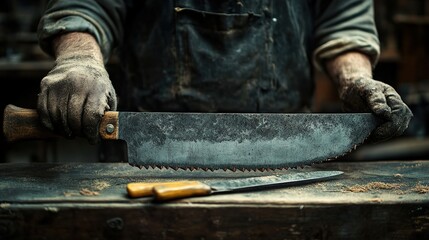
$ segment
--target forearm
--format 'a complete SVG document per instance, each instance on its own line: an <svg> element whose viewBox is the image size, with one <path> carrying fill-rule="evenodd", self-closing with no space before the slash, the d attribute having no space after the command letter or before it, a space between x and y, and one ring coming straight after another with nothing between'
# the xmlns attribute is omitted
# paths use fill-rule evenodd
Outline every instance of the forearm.
<svg viewBox="0 0 429 240"><path fill-rule="evenodd" d="M53 47L54 53L56 58L73 57L88 57L94 59L98 63L103 64L103 56L100 47L94 37L90 34L82 32L72 32L70 33L63 34L54 38L53 42Z"/></svg>
<svg viewBox="0 0 429 240"><path fill-rule="evenodd" d="M92 35L98 43L105 58L103 62L107 62L112 50L120 45L123 37L123 29L127 6L124 0L107 0L103 1L83 0L76 1L62 0L50 0L46 6L45 10L42 15L38 25L37 32L38 39L41 49L50 55L54 57L54 50L52 44L53 38L68 33L88 33Z"/></svg>
<svg viewBox="0 0 429 240"><path fill-rule="evenodd" d="M337 87L339 89L349 85L350 81L354 81L363 77L368 78L372 78L372 68L371 63L369 59L366 55L359 52L347 52L327 61L326 62L324 67L327 74Z"/></svg>

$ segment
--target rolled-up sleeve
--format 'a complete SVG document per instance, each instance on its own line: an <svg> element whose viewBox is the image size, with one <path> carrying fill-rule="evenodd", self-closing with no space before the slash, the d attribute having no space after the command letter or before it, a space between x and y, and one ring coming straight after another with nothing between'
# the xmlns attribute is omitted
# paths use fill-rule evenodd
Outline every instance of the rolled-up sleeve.
<svg viewBox="0 0 429 240"><path fill-rule="evenodd" d="M64 33L71 32L86 32L92 34L99 44L106 62L113 48L121 44L123 32L123 24L126 13L126 7L124 2L120 0L81 0L77 1L63 0L51 0L47 5L44 13L39 22L37 33L40 46L48 54L53 55L51 42L53 36Z"/></svg>
<svg viewBox="0 0 429 240"><path fill-rule="evenodd" d="M315 48L313 56L313 61L315 65L319 70L323 70L322 65L325 60L332 58L348 51L359 51L369 56L373 68L378 61L380 53L380 46L376 27L374 17L373 0L320 0L318 4L315 17L316 22L315 27Z"/></svg>

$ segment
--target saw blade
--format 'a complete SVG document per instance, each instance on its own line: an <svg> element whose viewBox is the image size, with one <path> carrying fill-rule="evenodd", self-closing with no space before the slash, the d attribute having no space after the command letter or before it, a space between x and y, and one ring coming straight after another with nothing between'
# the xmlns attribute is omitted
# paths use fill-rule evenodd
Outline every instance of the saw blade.
<svg viewBox="0 0 429 240"><path fill-rule="evenodd" d="M149 113L119 112L117 125L117 138L127 141L128 161L130 165L142 168L166 168L191 170L200 169L208 171L221 169L236 171L267 171L277 169L286 169L307 166L340 157L352 151L364 141L378 124L377 118L369 113L306 114L230 113Z"/></svg>

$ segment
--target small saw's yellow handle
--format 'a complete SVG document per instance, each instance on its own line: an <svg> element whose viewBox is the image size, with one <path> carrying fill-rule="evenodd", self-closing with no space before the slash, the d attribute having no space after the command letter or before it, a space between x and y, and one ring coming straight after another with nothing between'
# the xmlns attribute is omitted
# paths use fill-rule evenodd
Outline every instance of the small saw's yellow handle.
<svg viewBox="0 0 429 240"><path fill-rule="evenodd" d="M198 181L184 181L180 182L177 182L168 186L164 185L158 185L153 188L153 192L154 196L157 201L165 201L180 198L210 195L212 191L211 187L205 184Z"/></svg>
<svg viewBox="0 0 429 240"><path fill-rule="evenodd" d="M153 189L155 186L159 186L161 185L166 186L175 185L178 183L176 182L134 182L136 183L131 183L127 184L127 191L129 196L135 198L152 196L153 194Z"/></svg>
<svg viewBox="0 0 429 240"><path fill-rule="evenodd" d="M203 196L208 195L212 193L211 187L201 182L197 181L176 181L174 182L169 182L139 183L129 183L127 186L127 192L130 197L137 197L154 196L155 200L160 201L164 201L176 199L181 198L197 196Z"/></svg>

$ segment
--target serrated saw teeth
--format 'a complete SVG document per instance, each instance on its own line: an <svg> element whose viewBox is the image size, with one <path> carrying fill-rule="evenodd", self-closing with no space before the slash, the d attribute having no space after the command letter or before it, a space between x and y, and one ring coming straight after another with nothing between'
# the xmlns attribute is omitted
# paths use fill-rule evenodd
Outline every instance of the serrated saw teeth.
<svg viewBox="0 0 429 240"><path fill-rule="evenodd" d="M206 167L184 166L168 166L160 165L156 164L156 165L151 164L147 165L132 165L134 166L143 169L143 168L147 170L151 169L156 170L162 170L171 169L176 171L180 169L180 170L187 171L197 171L195 170L209 171L213 172L217 170L230 171L235 172L239 171L240 172L262 172L277 171L293 169L303 169L307 167L309 167L317 163L312 163L310 164L302 165L298 166L286 167L258 167L250 168L233 166L229 167Z"/></svg>

